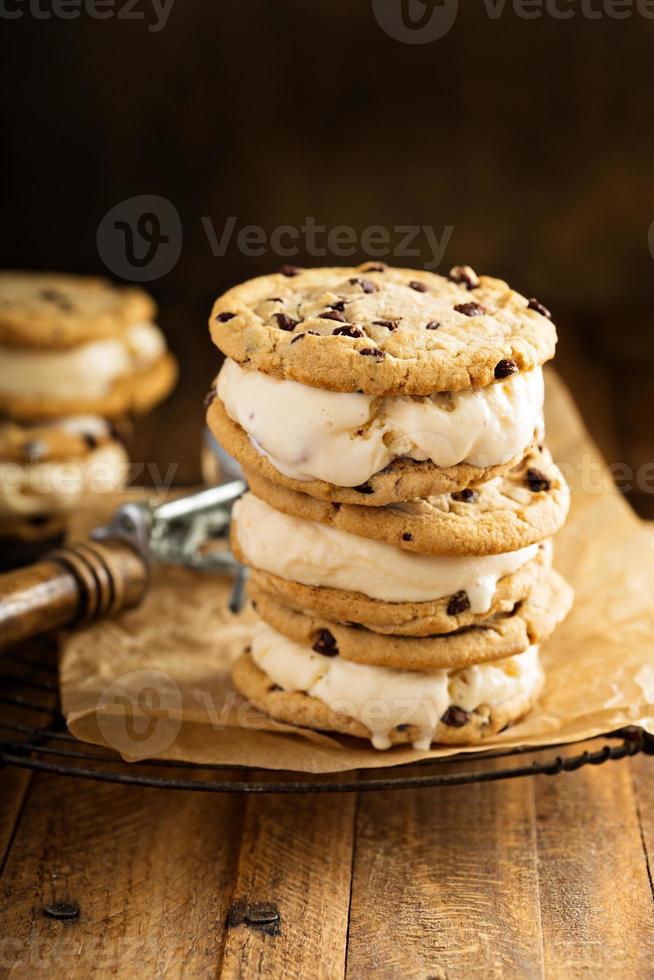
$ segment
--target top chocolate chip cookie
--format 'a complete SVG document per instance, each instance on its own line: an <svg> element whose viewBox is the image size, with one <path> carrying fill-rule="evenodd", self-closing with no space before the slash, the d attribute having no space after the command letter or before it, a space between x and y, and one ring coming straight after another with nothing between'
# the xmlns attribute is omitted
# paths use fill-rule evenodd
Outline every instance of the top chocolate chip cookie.
<svg viewBox="0 0 654 980"><path fill-rule="evenodd" d="M117 335L128 326L153 320L155 304L143 290L133 287L118 287L103 279L92 277L80 277L56 273L38 273L15 271L0 271L0 344L45 349L63 349Z"/></svg>
<svg viewBox="0 0 654 980"><path fill-rule="evenodd" d="M210 321L212 339L225 354L240 364L272 375L336 391L360 391L370 394L420 395L486 385L540 365L554 356L556 332L548 311L537 300L525 298L500 280L476 274L469 266L454 267L447 277L427 272L389 267L375 262L353 268L282 269L279 273L251 280L229 290L215 302Z"/></svg>

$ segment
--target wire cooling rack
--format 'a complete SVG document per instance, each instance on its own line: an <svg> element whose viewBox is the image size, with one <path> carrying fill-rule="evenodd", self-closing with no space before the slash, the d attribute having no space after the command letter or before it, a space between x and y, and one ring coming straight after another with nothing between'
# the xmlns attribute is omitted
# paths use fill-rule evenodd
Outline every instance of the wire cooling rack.
<svg viewBox="0 0 654 980"><path fill-rule="evenodd" d="M316 776L288 771L261 771L233 765L200 765L153 760L130 764L111 751L79 741L67 731L59 703L56 643L44 641L4 654L0 659L0 765L118 784L166 789L212 792L281 793L340 792L405 789L489 782L538 774L552 775L573 771L588 765L598 765L643 753L654 756L654 737L635 726L608 733L586 743L582 751L551 744L543 747L492 751L457 755L445 760L428 760L415 764Z"/></svg>

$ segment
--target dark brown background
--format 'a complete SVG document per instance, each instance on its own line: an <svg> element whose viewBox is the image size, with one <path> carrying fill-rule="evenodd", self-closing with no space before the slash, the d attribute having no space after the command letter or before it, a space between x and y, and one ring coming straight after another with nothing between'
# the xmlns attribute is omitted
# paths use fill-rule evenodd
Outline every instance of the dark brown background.
<svg viewBox="0 0 654 980"><path fill-rule="evenodd" d="M120 200L138 194L160 194L174 203L183 221L182 257L172 272L148 285L161 304L161 321L183 365L181 389L159 412L170 434L158 463L174 460L177 445L200 437L202 396L218 362L206 338L206 317L214 294L236 281L275 268L284 260L269 252L258 258L245 257L233 244L223 258L212 256L200 219L209 215L219 229L230 214L270 231L279 224L301 225L307 214L326 226L349 224L360 233L367 225L422 224L455 226L441 269L459 261L507 278L528 295L536 295L554 311L561 335L559 363L609 458L636 468L654 459L652 322L654 265L647 234L654 217L654 59L654 22L635 14L626 20L584 18L579 11L569 20L519 18L509 6L498 20L490 19L482 3L461 0L457 21L446 37L427 45L401 44L381 31L368 0L250 0L246 2L177 0L164 30L149 33L146 20L38 20L32 15L1 23L5 40L0 68L4 183L2 265L105 272L96 248L96 230L103 215ZM631 497L643 515L654 516L654 496L640 491ZM611 404L600 404L594 392L610 377ZM198 475L188 464L177 475L186 482ZM300 254L293 262L321 264Z"/></svg>

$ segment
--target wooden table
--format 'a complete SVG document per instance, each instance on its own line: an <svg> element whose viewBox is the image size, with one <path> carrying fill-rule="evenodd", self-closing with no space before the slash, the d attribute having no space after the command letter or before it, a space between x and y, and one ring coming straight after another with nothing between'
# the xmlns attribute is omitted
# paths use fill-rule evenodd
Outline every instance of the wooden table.
<svg viewBox="0 0 654 980"><path fill-rule="evenodd" d="M9 770L3 774L0 811L1 909L0 972L9 977L327 977L557 977L648 978L654 974L654 910L649 869L654 855L654 762L641 757L567 775L461 787L377 793L250 797L133 788ZM61 922L46 916L44 908L58 901L79 905L79 919Z"/></svg>
<svg viewBox="0 0 654 980"><path fill-rule="evenodd" d="M628 980L654 977L654 911L651 870L654 860L654 760L639 757L575 773L469 786L382 793L248 797L144 789L95 783L7 768L0 776L0 975L14 977L191 977L350 978L583 977ZM169 406L142 429L141 458L165 461L172 456ZM56 901L79 905L79 919L53 920L43 910ZM177 444L184 474L193 477L187 429L180 429ZM197 383L178 395L178 400L197 395Z"/></svg>

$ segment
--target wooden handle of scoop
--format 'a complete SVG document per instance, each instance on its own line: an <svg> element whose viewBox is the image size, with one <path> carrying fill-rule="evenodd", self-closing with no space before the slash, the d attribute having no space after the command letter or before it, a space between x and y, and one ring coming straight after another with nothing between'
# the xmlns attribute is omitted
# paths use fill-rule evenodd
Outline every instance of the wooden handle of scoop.
<svg viewBox="0 0 654 980"><path fill-rule="evenodd" d="M148 569L146 561L126 544L118 540L108 540L98 543L89 541L51 552L38 563L0 576L0 649L53 629L87 625L138 605L146 592L148 580Z"/></svg>

